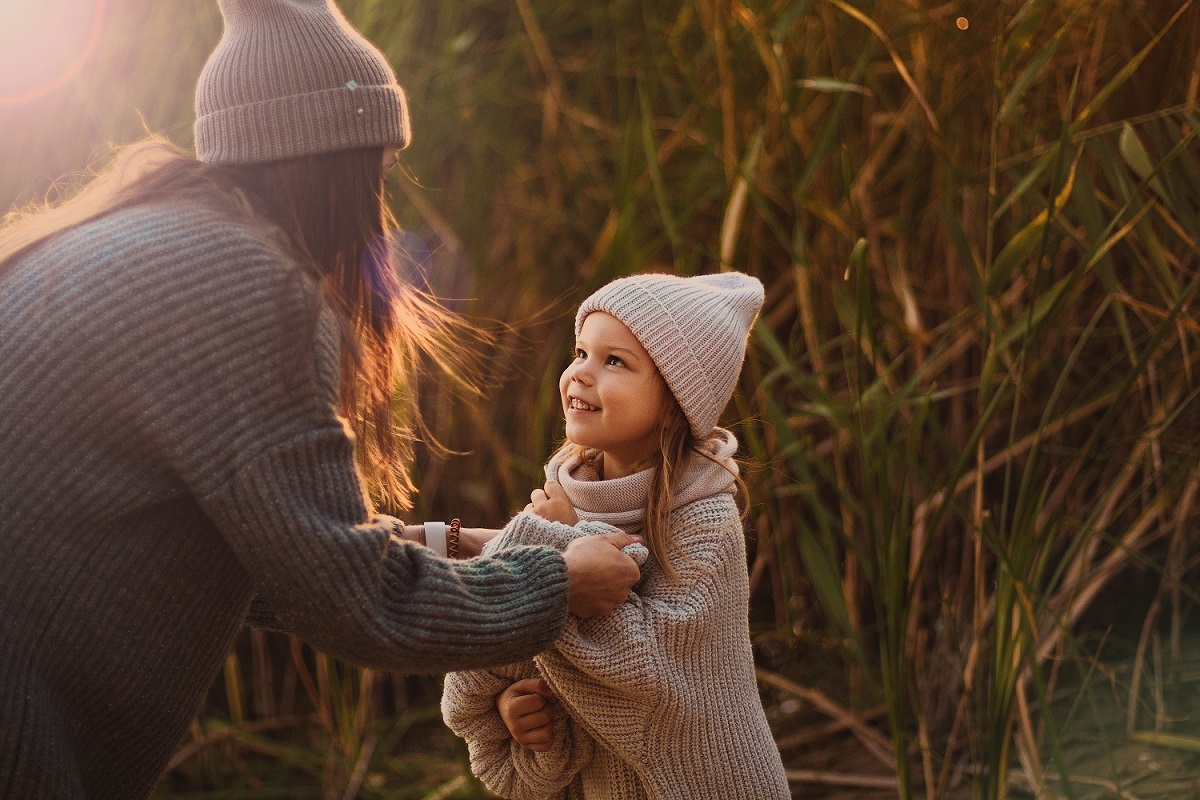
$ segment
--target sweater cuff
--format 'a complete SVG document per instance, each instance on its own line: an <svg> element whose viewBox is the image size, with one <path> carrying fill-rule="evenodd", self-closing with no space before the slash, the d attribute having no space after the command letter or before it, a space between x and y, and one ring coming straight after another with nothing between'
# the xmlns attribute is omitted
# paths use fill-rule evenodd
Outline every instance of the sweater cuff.
<svg viewBox="0 0 1200 800"><path fill-rule="evenodd" d="M548 547L516 547L494 555L458 561L436 558L427 548L407 542L399 548L406 551L405 556L389 558L384 564L386 586L412 582L414 566L409 559L418 560L416 571L426 591L406 592L395 598L394 613L405 618L412 627L414 639L446 647L446 660L429 662L422 671L443 672L453 669L473 669L512 662L514 658L527 658L549 648L562 632L568 619L568 574L561 554Z"/></svg>
<svg viewBox="0 0 1200 800"><path fill-rule="evenodd" d="M451 672L445 676L441 706L443 720L451 731L471 743L507 743L511 736L499 713L496 702L497 696L515 682L538 675L532 661L528 660L483 670Z"/></svg>
<svg viewBox="0 0 1200 800"><path fill-rule="evenodd" d="M512 519L501 533L486 544L483 549L483 554L488 555L521 545L544 545L563 551L573 540L587 536L621 532L619 528L594 520L582 520L571 526L544 519L531 512L522 512ZM631 556L639 567L644 566L650 552L643 544L632 544L623 548L623 552Z"/></svg>

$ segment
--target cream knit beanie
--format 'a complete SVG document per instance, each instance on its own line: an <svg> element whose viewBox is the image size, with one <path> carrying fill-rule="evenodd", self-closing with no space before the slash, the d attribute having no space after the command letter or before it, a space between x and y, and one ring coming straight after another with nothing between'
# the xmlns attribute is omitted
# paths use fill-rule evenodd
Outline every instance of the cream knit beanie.
<svg viewBox="0 0 1200 800"><path fill-rule="evenodd" d="M663 274L643 274L619 279L599 289L582 303L576 315L575 330L577 337L588 314L598 310L609 313L627 326L647 351L689 421L693 434L702 439L710 434L731 397L743 364L748 333L764 301L764 288L758 280L737 271L686 278Z"/></svg>
<svg viewBox="0 0 1200 800"><path fill-rule="evenodd" d="M332 0L219 0L225 26L223 36L204 67L196 88L195 146L198 159L212 163L255 163L350 149L408 145L410 126L405 95L384 55L352 27Z"/></svg>

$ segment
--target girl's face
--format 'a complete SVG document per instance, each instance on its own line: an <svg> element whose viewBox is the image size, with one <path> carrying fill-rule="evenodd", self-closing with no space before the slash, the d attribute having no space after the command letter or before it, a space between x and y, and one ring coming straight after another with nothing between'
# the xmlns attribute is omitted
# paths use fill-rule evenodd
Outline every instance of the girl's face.
<svg viewBox="0 0 1200 800"><path fill-rule="evenodd" d="M634 473L643 461L658 449L662 414L668 390L649 355L627 327L612 315L602 312L594 312L586 316L576 343L575 356L561 376L559 385L566 422L566 434L571 443L603 451L603 479L610 479Z"/></svg>

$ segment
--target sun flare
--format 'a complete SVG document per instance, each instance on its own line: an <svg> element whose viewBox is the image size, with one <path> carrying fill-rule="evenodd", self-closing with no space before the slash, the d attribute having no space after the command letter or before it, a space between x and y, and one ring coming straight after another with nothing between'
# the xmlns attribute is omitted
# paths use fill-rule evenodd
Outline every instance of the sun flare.
<svg viewBox="0 0 1200 800"><path fill-rule="evenodd" d="M5 0L0 5L0 106L11 106L30 102L61 88L81 71L95 52L103 27L109 0Z"/></svg>

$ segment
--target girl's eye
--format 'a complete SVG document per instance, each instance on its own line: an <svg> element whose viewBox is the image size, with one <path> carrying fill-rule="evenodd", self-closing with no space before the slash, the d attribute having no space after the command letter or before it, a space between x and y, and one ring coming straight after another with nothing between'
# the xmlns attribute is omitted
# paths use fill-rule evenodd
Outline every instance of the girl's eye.
<svg viewBox="0 0 1200 800"><path fill-rule="evenodd" d="M624 362L617 356L613 355L607 359L607 364L615 366L624 366Z"/></svg>
<svg viewBox="0 0 1200 800"><path fill-rule="evenodd" d="M586 352L581 349L576 348L573 353L573 360L581 360L586 358Z"/></svg>

